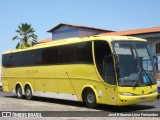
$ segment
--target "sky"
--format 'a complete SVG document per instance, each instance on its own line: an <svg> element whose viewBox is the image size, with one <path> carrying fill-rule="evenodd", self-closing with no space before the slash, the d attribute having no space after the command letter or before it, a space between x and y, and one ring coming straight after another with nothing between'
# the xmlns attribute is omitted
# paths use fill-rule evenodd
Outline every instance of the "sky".
<svg viewBox="0 0 160 120"><path fill-rule="evenodd" d="M1 65L1 56L4 51L8 50L15 49L15 47L18 42L17 40L13 41L12 38L17 34L15 31L21 23L26 23L31 24L34 29L37 31L34 33L38 35L38 40L42 40L46 38L51 38L51 33L47 33L47 31L60 23L65 23L79 25L99 28L116 31L127 30L131 29L144 28L160 26L160 0L0 0L0 39L1 43L0 44L0 67Z"/></svg>

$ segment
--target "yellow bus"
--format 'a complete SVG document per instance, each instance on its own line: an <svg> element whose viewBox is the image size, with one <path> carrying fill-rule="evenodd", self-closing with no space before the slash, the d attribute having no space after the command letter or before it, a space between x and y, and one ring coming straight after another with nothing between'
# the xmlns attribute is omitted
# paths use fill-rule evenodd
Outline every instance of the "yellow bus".
<svg viewBox="0 0 160 120"><path fill-rule="evenodd" d="M105 104L119 106L149 102L157 100L157 85L155 77L155 72L156 72L153 58L146 40L138 38L133 37L117 36L88 36L90 37L78 38L73 38L39 44L29 48L20 50L10 50L3 53L2 58L2 73L3 91L14 93L16 93L18 98L26 97L26 99L32 99L33 96L47 97L50 98L70 100L84 102L87 107L94 108L99 104Z"/></svg>

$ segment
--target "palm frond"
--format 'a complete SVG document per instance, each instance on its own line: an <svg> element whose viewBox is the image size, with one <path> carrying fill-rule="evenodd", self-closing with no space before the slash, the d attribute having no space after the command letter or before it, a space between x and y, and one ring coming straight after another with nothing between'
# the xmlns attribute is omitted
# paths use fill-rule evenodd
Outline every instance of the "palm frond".
<svg viewBox="0 0 160 120"><path fill-rule="evenodd" d="M14 40L18 39L18 36L15 36L11 39Z"/></svg>
<svg viewBox="0 0 160 120"><path fill-rule="evenodd" d="M22 25L19 25L17 30L15 31L19 34L17 36L13 37L13 40L18 39L16 40L20 40L19 45L18 43L16 48L20 48L19 46L21 46L21 48L27 47L34 45L33 44L34 43L35 43L37 39L37 35L34 34L35 32L34 28L31 27L31 24L23 23L20 24ZM29 41L30 37L32 41L31 42ZM29 44L27 43L33 43L31 44L33 45Z"/></svg>

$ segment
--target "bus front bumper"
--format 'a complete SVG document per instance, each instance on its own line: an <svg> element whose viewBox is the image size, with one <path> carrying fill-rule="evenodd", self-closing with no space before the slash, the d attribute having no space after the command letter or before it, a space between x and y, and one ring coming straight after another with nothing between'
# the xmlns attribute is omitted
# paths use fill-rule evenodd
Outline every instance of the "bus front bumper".
<svg viewBox="0 0 160 120"><path fill-rule="evenodd" d="M119 93L119 96L117 100L117 106L129 105L136 104L144 103L149 102L156 101L157 99L157 97L158 93L154 93L152 94L143 95L137 96L128 96L120 95Z"/></svg>

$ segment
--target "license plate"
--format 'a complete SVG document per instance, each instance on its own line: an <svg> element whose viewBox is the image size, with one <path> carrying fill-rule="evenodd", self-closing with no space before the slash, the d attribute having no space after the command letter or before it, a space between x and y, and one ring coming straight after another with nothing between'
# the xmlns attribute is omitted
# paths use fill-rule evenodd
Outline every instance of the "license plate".
<svg viewBox="0 0 160 120"><path fill-rule="evenodd" d="M146 99L147 98L140 98L140 99L143 103Z"/></svg>

